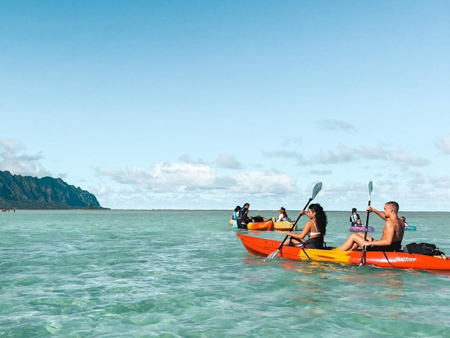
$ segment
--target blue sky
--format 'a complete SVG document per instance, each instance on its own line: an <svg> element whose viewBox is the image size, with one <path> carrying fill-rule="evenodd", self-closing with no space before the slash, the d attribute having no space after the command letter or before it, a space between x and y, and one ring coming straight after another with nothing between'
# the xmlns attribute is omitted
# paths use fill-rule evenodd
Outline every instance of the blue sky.
<svg viewBox="0 0 450 338"><path fill-rule="evenodd" d="M328 210L364 209L367 202L367 183L373 181L372 205L380 209L387 200L397 200L402 210L450 211L450 3L446 1L55 1L6 1L0 2L0 124L0 169L22 175L59 177L96 195L102 206L118 209L184 208L193 209L232 209L235 205L250 202L253 209L299 209L304 206L316 182L323 181L323 188L316 200Z"/></svg>

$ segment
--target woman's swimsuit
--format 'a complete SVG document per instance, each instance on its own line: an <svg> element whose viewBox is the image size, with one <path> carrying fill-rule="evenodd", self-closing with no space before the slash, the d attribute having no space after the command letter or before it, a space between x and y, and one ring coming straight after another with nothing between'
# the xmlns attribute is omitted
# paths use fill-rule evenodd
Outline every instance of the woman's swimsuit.
<svg viewBox="0 0 450 338"><path fill-rule="evenodd" d="M323 236L319 231L317 227L317 226L313 220L311 220L313 223L316 230L316 232L311 232L308 234L309 238L305 242L295 243L292 242L292 236L290 239L290 244L293 245L298 245L300 244L302 248L317 249L323 249ZM310 237L314 235L319 235L319 236L312 238ZM294 240L298 241L298 240L294 238Z"/></svg>

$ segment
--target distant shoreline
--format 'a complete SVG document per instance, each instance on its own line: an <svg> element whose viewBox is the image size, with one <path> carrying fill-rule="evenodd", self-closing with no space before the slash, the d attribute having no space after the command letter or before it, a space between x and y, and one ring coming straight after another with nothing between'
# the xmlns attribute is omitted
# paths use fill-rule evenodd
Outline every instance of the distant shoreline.
<svg viewBox="0 0 450 338"><path fill-rule="evenodd" d="M230 212L231 209L123 209L101 208L78 208L56 209L51 209L47 208L39 209L35 208L31 209L22 209L16 208L15 212L24 211L126 211L128 212L133 211L137 212L162 211L168 211L172 212L179 211L191 212L197 211L220 212ZM450 213L450 211L400 211L400 213ZM264 212L279 212L275 209L255 209L250 211L251 213ZM329 210L325 212L335 212L352 213L348 210ZM2 208L0 208L0 212L12 212L14 213L13 209L6 209L6 211L1 211ZM300 209L295 210L292 208L291 213L299 213ZM365 213L365 211L361 211L361 213Z"/></svg>

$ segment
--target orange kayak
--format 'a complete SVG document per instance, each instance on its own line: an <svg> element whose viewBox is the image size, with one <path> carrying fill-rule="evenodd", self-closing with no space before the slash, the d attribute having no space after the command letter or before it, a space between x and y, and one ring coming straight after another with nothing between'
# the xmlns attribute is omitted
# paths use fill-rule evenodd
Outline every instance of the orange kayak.
<svg viewBox="0 0 450 338"><path fill-rule="evenodd" d="M366 253L365 264L385 268L409 269L430 270L450 271L450 258L445 258L400 252L378 252L370 251ZM282 250L278 253L278 257L296 260L308 260L332 262L356 265L360 264L362 251L339 251L327 249L322 250L316 249L306 249L290 246L283 246ZM265 257L274 252L279 248L281 241L271 240L240 234L236 235L241 239L244 246L250 253L256 256Z"/></svg>
<svg viewBox="0 0 450 338"><path fill-rule="evenodd" d="M272 230L273 228L273 221L271 220L264 222L251 222L247 224L247 229L250 230Z"/></svg>

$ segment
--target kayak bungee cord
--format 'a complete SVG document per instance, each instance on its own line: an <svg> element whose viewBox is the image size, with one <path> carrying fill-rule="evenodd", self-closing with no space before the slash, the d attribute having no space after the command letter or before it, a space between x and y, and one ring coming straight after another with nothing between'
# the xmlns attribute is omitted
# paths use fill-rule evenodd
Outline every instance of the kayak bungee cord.
<svg viewBox="0 0 450 338"><path fill-rule="evenodd" d="M383 251L383 253L385 257L387 262L394 268L396 268L394 266L389 260L387 256L385 251Z"/></svg>
<svg viewBox="0 0 450 338"><path fill-rule="evenodd" d="M302 247L302 249L304 253L309 260L312 260L307 253L304 247Z"/></svg>

